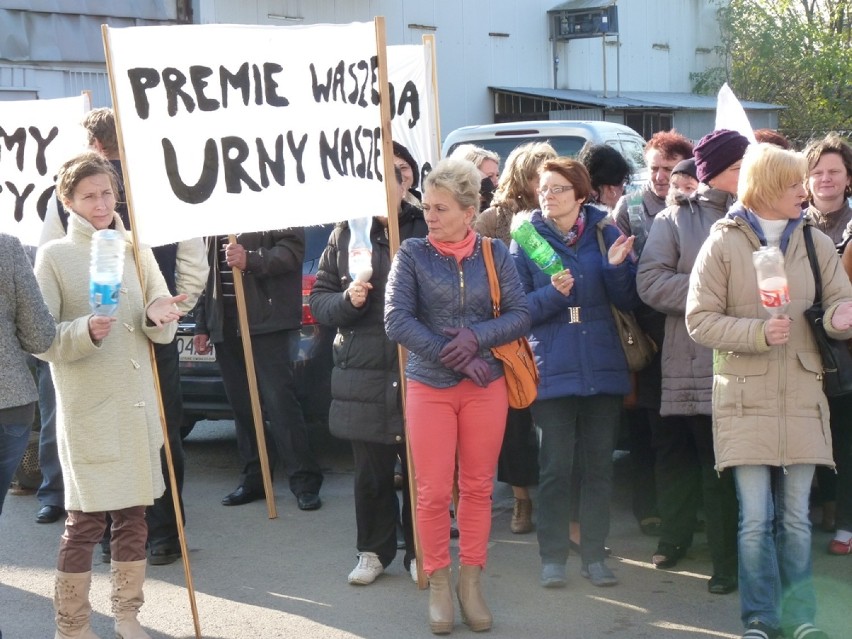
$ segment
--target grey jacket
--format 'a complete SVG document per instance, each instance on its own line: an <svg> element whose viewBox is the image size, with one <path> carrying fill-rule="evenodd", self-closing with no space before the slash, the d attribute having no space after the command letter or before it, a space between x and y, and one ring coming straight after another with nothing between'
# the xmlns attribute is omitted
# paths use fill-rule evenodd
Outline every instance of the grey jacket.
<svg viewBox="0 0 852 639"><path fill-rule="evenodd" d="M661 415L712 415L712 350L696 343L688 335L684 319L690 274L697 255L709 234L711 226L725 215L732 200L731 194L700 184L697 192L690 198L679 198L677 205L668 208L657 215L639 262L637 277L637 290L643 301L656 310L666 314L665 334L662 349L662 384Z"/></svg>
<svg viewBox="0 0 852 639"><path fill-rule="evenodd" d="M442 334L442 329L448 327L468 327L476 335L480 349L478 354L491 366L490 382L504 375L502 365L490 352L491 347L507 343L530 332L530 318L525 295L509 251L502 242L492 242L494 261L501 289L501 316L494 319L490 291L481 246L481 238L477 237L473 253L459 264L454 257L440 255L427 239L410 239L403 242L393 261L386 289L384 319L388 337L404 346L410 353L406 368L406 377L436 388L447 388L459 384L465 376L443 366L438 355L450 339Z"/></svg>
<svg viewBox="0 0 852 639"><path fill-rule="evenodd" d="M4 422L3 414L6 410L31 404L38 399L38 393L31 373L27 365L27 353L42 353L49 348L55 335L55 322L43 300L30 263L19 240L13 236L0 232L0 358L4 362L0 369L0 423Z"/></svg>

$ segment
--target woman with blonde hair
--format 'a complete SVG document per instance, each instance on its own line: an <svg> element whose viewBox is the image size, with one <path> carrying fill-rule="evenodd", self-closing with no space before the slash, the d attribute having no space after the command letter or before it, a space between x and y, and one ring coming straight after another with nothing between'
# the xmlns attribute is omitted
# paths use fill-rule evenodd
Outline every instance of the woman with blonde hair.
<svg viewBox="0 0 852 639"><path fill-rule="evenodd" d="M516 147L507 158L489 209L482 212L476 219L474 229L483 236L501 239L508 246L511 240L510 227L513 216L520 211L529 211L538 207L538 200L536 190L538 183L538 169L544 161L556 158L558 154L548 142L531 142Z"/></svg>
<svg viewBox="0 0 852 639"><path fill-rule="evenodd" d="M516 213L537 208L536 190L538 179L538 168L544 161L556 158L557 154L551 145L545 142L532 142L517 147L509 154L490 207L475 218L474 229L483 236L500 239L507 247L511 244L510 227L512 219ZM510 528L513 534L524 534L533 531L533 507L529 487L538 483L538 447L529 409L510 409L508 414L503 442L498 461L497 480L511 485L514 499Z"/></svg>
<svg viewBox="0 0 852 639"><path fill-rule="evenodd" d="M428 229L427 238L411 238L403 242L392 263L386 288L384 319L387 336L410 351L405 370L407 381L405 412L417 488L416 522L423 553L423 567L430 580L429 620L433 634L446 634L452 630L454 615L450 586L450 506L456 462L458 466L459 504L457 513L460 567L457 592L463 620L474 631L490 630L493 618L481 594L480 575L486 564L494 473L506 419L508 400L502 365L489 350L526 334L529 327L529 315L519 279L506 246L493 242L494 264L501 291L500 317L494 315L481 238L471 227L479 199L480 176L471 162L446 159L438 163L424 180L423 212Z"/></svg>
<svg viewBox="0 0 852 639"><path fill-rule="evenodd" d="M802 213L807 160L800 154L763 143L750 146L743 159L738 186L739 203L714 225L697 258L691 274L686 309L686 326L693 340L714 350L713 432L717 471L732 467L739 501L739 586L744 639L774 639L782 635L799 639L826 639L826 634L813 626L816 610L811 561L811 525L807 514L810 488L816 464L833 467L828 403L822 388L823 364L804 311L812 305L817 294L809 254L815 258L821 280L825 330L834 339L852 338L852 288L829 237L815 231L813 220ZM766 246L777 247L784 256L790 301L782 313L771 315L762 305L752 253Z"/></svg>

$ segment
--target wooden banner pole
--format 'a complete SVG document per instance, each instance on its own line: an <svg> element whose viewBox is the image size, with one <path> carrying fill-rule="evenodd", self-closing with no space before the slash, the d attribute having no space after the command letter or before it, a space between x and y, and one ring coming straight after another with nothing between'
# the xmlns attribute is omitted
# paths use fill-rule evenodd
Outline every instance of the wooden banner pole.
<svg viewBox="0 0 852 639"><path fill-rule="evenodd" d="M248 318L241 270L235 267L232 269L234 281L239 323L245 361L245 366L249 389L260 464L269 518L274 520L278 516L275 502L266 444L263 417L260 402ZM229 243L236 244L238 239L233 235L229 235Z"/></svg>
<svg viewBox="0 0 852 639"><path fill-rule="evenodd" d="M380 99L382 150L387 201L390 254L392 260L400 244L400 237L398 219L399 196L395 178L391 124L391 110L388 89L389 85L387 59L385 23L384 17L375 17L375 24L378 59L379 86L383 89L379 91ZM420 590L428 587L428 581L423 569L421 548L416 523L416 494L415 469L410 447L409 440L406 434L405 444L410 505L417 570L417 583ZM405 398L406 390L405 367L407 360L407 352L402 346L398 346L398 355L400 379L400 388L404 430L408 431L405 417Z"/></svg>
<svg viewBox="0 0 852 639"><path fill-rule="evenodd" d="M427 34L422 36L422 42L429 53L431 58L431 79L430 96L432 99L431 109L437 150L435 154L435 158L440 158L442 143L440 118L439 95L437 76L437 67L436 44L434 34Z"/></svg>
<svg viewBox="0 0 852 639"><path fill-rule="evenodd" d="M190 563L178 490L163 403L153 342L149 341L149 357L152 368L161 427L163 434L165 456L176 519L179 540L195 635L197 639L202 639L201 630ZM142 290L143 304L148 305L145 296L145 284L141 268L138 239L134 217L134 211L131 185L121 131L120 114L117 105L116 94L109 42L108 25L102 25L102 35L104 46L106 63L113 102L117 137L122 168L132 242L132 247L137 274Z"/></svg>

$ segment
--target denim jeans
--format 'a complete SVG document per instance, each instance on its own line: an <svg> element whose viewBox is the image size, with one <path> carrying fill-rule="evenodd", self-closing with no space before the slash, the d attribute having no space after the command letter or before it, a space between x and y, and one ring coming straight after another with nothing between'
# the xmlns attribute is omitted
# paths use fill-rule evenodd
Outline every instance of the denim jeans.
<svg viewBox="0 0 852 639"><path fill-rule="evenodd" d="M31 424L0 424L0 513L2 513L2 508L8 488L26 450L29 440L29 434L31 430Z"/></svg>
<svg viewBox="0 0 852 639"><path fill-rule="evenodd" d="M37 492L37 497L41 506L53 506L64 507L64 486L61 466L59 459L56 435L56 397L50 368L48 363L37 359L36 366L39 394L39 407L41 426L39 441L39 465L42 475L42 482Z"/></svg>
<svg viewBox="0 0 852 639"><path fill-rule="evenodd" d="M568 557L571 479L576 443L581 447L579 459L581 483L579 517L582 531L581 552L584 564L603 560L606 556L604 548L610 525L610 499L612 491L612 457L622 404L622 397L613 395L572 396L536 401L532 407L532 414L539 436L539 463L540 467L537 533L542 563L565 563Z"/></svg>
<svg viewBox="0 0 852 639"><path fill-rule="evenodd" d="M743 625L758 621L774 628L789 628L814 621L816 609L815 596L812 579L811 550L811 526L808 515L809 493L815 465L798 464L782 468L762 465L738 466L733 469L739 500L739 589Z"/></svg>

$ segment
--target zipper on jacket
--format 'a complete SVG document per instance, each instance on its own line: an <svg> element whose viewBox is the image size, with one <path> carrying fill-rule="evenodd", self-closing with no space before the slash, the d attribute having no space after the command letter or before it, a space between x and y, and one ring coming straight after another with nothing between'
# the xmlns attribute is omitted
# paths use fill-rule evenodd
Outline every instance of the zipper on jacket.
<svg viewBox="0 0 852 639"><path fill-rule="evenodd" d="M464 276L462 264L457 262L459 275L460 289L460 316L463 325L464 319L464 303L465 299L464 280Z"/></svg>
<svg viewBox="0 0 852 639"><path fill-rule="evenodd" d="M787 432L786 423L786 353L787 347L785 343L780 350L778 367L779 371L779 396L780 400L779 421L779 441L781 465L784 470L784 474L786 474L786 464L788 463L786 443L786 436Z"/></svg>

